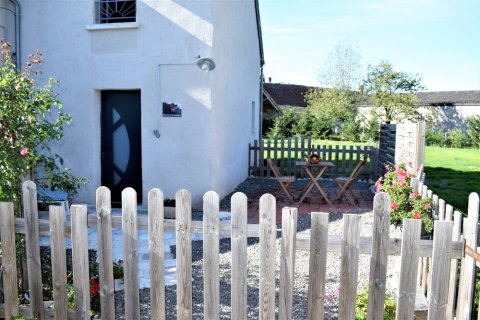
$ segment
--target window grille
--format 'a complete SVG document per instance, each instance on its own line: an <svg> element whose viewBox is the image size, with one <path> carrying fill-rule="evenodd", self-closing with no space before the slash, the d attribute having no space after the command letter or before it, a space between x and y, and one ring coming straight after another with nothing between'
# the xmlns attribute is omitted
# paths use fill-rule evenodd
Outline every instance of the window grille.
<svg viewBox="0 0 480 320"><path fill-rule="evenodd" d="M136 22L136 0L100 0L95 2L96 8L96 23L107 23L130 22Z"/></svg>

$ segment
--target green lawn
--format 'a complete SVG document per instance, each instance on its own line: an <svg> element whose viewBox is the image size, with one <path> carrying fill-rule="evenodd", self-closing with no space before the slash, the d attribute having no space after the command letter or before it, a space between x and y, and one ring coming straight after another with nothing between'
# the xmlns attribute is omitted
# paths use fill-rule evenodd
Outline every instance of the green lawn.
<svg viewBox="0 0 480 320"><path fill-rule="evenodd" d="M425 160L426 184L433 192L460 211L466 213L468 206L468 197L471 192L475 192L480 193L480 149L463 149L435 147L426 147Z"/></svg>

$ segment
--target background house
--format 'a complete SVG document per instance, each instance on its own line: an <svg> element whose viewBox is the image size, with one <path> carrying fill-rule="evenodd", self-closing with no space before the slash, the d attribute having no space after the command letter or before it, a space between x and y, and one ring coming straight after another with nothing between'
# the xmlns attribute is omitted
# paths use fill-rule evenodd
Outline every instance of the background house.
<svg viewBox="0 0 480 320"><path fill-rule="evenodd" d="M89 178L89 183L77 200L93 203L96 188L104 184L113 190L113 200L118 201L121 189L129 186L137 189L139 202L144 201L150 188L158 187L171 199L179 189L185 188L191 191L195 202L199 202L205 191L216 190L222 197L247 177L247 144L259 136L260 103L263 56L258 5L257 0L229 1L152 1L148 0L98 1L31 1L19 0L21 11L21 47L23 56L39 47L45 55L44 74L59 79L58 93L66 111L72 115L74 122L67 129L64 138L57 147L76 176ZM174 114L163 114L163 103L177 105ZM12 24L0 23L5 27L7 35L11 34ZM196 65L201 57L210 57L204 64ZM200 68L213 68L212 59L216 68L207 72Z"/></svg>
<svg viewBox="0 0 480 320"><path fill-rule="evenodd" d="M422 92L416 93L417 97L417 107L427 109L423 107L434 108L436 112L436 119L430 124L437 128L447 129L458 128L465 129L466 122L466 118L473 115L480 115L480 90L471 90L469 91L454 91ZM304 96L307 92L316 87L310 87L290 84L272 83L264 83L263 88L263 114L264 120L268 121L281 114L282 110L289 108L293 109L298 112L303 112L307 106ZM369 105L359 107L368 112ZM264 125L264 130L269 125Z"/></svg>

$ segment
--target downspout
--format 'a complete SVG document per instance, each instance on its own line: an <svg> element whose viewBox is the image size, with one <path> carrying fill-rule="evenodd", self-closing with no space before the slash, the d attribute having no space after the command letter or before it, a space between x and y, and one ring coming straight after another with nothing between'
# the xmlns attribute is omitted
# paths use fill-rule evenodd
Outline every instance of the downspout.
<svg viewBox="0 0 480 320"><path fill-rule="evenodd" d="M20 33L20 5L18 1L19 0L11 0L9 1L15 5L15 44L16 54L15 59L17 68L20 69L21 67L21 45L20 38L21 40Z"/></svg>
<svg viewBox="0 0 480 320"><path fill-rule="evenodd" d="M261 65L260 68L260 90L259 109L259 136L258 140L261 146L262 141L263 123L263 80L264 76L263 71L263 65Z"/></svg>

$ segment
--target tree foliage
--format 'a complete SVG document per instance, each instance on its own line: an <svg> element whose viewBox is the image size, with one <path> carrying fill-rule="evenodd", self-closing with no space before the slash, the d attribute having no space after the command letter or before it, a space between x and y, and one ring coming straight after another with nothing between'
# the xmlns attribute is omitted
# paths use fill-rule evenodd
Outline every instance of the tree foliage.
<svg viewBox="0 0 480 320"><path fill-rule="evenodd" d="M361 57L358 46L349 42L344 42L336 44L334 52L329 53L328 57L320 71L319 76L320 83L325 86L347 90L356 90L359 82L361 78L360 73L360 63Z"/></svg>
<svg viewBox="0 0 480 320"><path fill-rule="evenodd" d="M63 126L71 122L71 116L61 111L62 105L53 92L53 85L57 81L51 77L44 86L37 86L35 76L41 73L38 69L43 59L42 53L38 50L33 54L29 55L29 59L22 71L18 70L12 59L9 43L1 41L0 70L0 177L0 201L18 201L20 194L20 186L22 178L28 175L35 177L35 181L40 188L46 188L54 190L58 188L68 192L70 196L74 196L85 180L73 176L69 169L62 168L63 160L58 154L54 154L50 148L49 142L62 139L63 133Z"/></svg>
<svg viewBox="0 0 480 320"><path fill-rule="evenodd" d="M406 119L411 120L417 120L422 117L415 105L416 101L416 97L413 93L424 89L419 76L397 71L394 70L392 65L389 62L383 61L375 66L369 66L368 74L361 87L361 92L367 95L371 103L378 115L384 122L399 121Z"/></svg>

